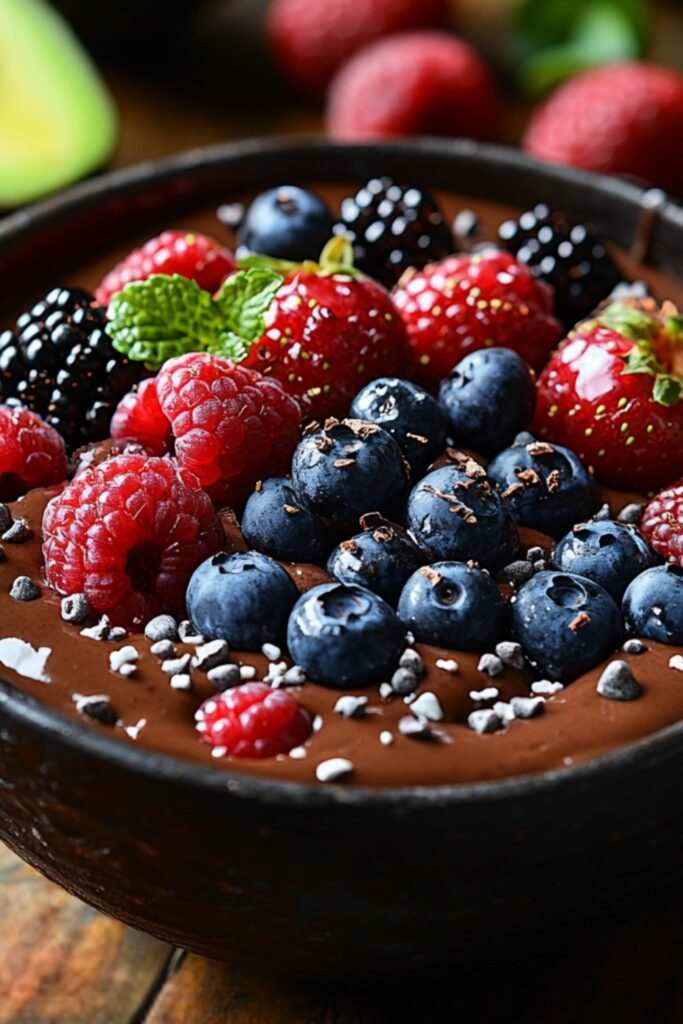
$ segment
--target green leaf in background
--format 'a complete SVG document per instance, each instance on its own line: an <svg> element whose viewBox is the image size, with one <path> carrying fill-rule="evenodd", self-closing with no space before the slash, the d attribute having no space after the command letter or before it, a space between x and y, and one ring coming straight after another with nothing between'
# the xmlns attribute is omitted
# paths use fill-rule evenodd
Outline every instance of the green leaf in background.
<svg viewBox="0 0 683 1024"><path fill-rule="evenodd" d="M0 0L0 207L16 206L69 184L101 167L113 152L117 134L117 118L112 102L88 56L66 23L49 5L41 0Z"/></svg>
<svg viewBox="0 0 683 1024"><path fill-rule="evenodd" d="M281 276L269 270L252 269L239 272L225 282L216 300L193 280L177 275L153 275L147 280L130 283L112 299L108 310L109 322L108 330L115 349L134 361L144 362L149 369L157 370L169 359L191 352L208 352L237 361L245 358L252 343L260 337L265 329L264 314L283 281Z"/></svg>
<svg viewBox="0 0 683 1024"><path fill-rule="evenodd" d="M518 56L518 77L521 90L529 97L535 98L552 88L567 77L585 68L615 60L637 58L643 53L649 31L648 4L643 0L520 0L515 25L515 46Z"/></svg>

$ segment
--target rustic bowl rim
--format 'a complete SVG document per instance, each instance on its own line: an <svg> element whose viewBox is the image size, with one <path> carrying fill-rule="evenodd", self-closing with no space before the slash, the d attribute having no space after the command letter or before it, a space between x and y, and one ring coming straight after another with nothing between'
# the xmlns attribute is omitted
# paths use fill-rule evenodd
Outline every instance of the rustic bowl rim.
<svg viewBox="0 0 683 1024"><path fill-rule="evenodd" d="M427 786L378 787L311 784L277 779L202 765L176 756L127 745L74 720L0 679L0 710L27 726L32 727L83 755L105 759L120 768L168 782L175 782L266 804L313 806L340 804L356 807L384 807L397 812L530 797L590 782L596 774L619 773L623 768L643 766L681 748L683 720L613 751L564 768L488 781ZM424 138L390 142L336 143L317 138L275 137L214 144L103 174L4 217L0 222L0 253L10 250L19 238L30 236L76 210L96 204L114 192L122 194L194 171L288 151L315 161L316 153L334 151L374 158L380 153L399 156L412 154L492 162L513 171L527 171L552 183L573 186L599 193L606 201L617 198L639 212L646 208L652 192L623 179L538 161L511 147L478 143L471 140ZM683 207L661 193L657 196L658 218L683 232Z"/></svg>

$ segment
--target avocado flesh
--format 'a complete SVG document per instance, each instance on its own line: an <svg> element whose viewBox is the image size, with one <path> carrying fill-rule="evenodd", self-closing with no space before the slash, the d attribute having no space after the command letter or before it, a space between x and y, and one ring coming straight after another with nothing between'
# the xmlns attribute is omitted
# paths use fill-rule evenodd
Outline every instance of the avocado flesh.
<svg viewBox="0 0 683 1024"><path fill-rule="evenodd" d="M92 64L66 23L41 0L0 0L0 206L9 207L23 204L75 181L101 166L112 153L117 134L117 120L113 105Z"/></svg>

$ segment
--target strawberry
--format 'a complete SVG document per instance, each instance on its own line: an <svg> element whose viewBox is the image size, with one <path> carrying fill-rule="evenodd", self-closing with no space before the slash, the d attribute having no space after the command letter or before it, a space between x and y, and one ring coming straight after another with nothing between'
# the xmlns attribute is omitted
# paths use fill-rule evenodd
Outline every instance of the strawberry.
<svg viewBox="0 0 683 1024"><path fill-rule="evenodd" d="M448 15L448 0L366 0L361 8L354 0L327 0L323 3L312 3L308 0L271 0L266 19L266 29L274 56L289 79L303 92L317 98L322 97L336 69L354 53L375 40L390 33L445 25Z"/></svg>
<svg viewBox="0 0 683 1024"><path fill-rule="evenodd" d="M548 285L533 276L532 271L509 254L490 249L473 255L455 255L416 271L407 271L393 293L394 301L407 327L415 378L429 385L436 384L448 374L456 363L471 351L491 346L513 348L536 370L543 366L550 350L561 336L561 325L553 314L553 294Z"/></svg>
<svg viewBox="0 0 683 1024"><path fill-rule="evenodd" d="M381 375L394 375L401 372L407 352L405 327L387 291L375 281L345 273L324 272L304 266L291 272L277 292L265 315L265 331L249 350L243 365L276 377L299 402L305 415L317 419L345 415L352 399L363 385Z"/></svg>
<svg viewBox="0 0 683 1024"><path fill-rule="evenodd" d="M683 320L670 302L658 307L652 299L616 301L574 330L556 352L539 379L536 416L533 427L539 436L572 448L605 484L643 492L658 488L683 475Z"/></svg>
<svg viewBox="0 0 683 1024"><path fill-rule="evenodd" d="M525 133L522 146L535 157L601 172L626 174L675 191L683 181L683 76L670 69L650 64L620 61L583 72L562 85L533 112Z"/></svg>
<svg viewBox="0 0 683 1024"><path fill-rule="evenodd" d="M180 275L197 281L200 287L212 292L219 288L224 279L236 269L234 257L230 251L211 238L198 232L171 230L166 230L131 253L107 274L97 289L96 296L99 303L106 307L114 296L131 282L145 280L154 274Z"/></svg>
<svg viewBox="0 0 683 1024"><path fill-rule="evenodd" d="M329 88L326 119L328 133L335 139L353 140L421 135L464 136L487 140L497 136L500 107L500 97L495 79L478 54L467 43L444 32L422 31L398 33L380 40L362 50L343 66Z"/></svg>

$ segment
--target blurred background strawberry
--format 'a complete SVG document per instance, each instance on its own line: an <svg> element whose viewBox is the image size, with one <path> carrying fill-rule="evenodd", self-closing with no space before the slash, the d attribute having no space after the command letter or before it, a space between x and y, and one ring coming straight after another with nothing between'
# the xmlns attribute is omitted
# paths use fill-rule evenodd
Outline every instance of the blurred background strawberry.
<svg viewBox="0 0 683 1024"><path fill-rule="evenodd" d="M362 5L350 0L168 0L163 6L131 0L0 0L0 155L0 207L18 206L114 162L118 165L228 138L278 133L323 133L346 139L424 134L461 135L519 144L539 158L618 173L683 194L683 158L678 152L683 122L683 7L680 3L639 0L366 0Z"/></svg>

